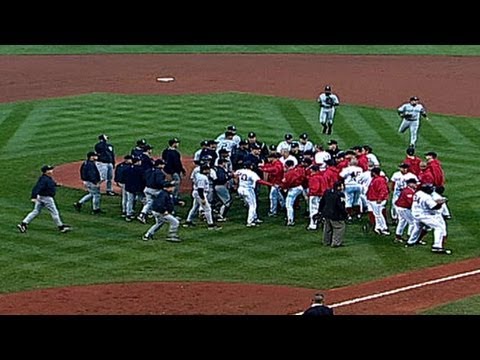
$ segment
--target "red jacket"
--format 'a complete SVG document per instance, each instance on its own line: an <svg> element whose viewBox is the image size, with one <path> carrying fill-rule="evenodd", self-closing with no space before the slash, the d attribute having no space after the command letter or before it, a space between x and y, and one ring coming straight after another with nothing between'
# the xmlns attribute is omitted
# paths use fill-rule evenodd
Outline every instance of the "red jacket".
<svg viewBox="0 0 480 360"><path fill-rule="evenodd" d="M411 209L413 201L413 197L415 193L415 189L411 189L413 188L407 186L407 187L402 190L399 197L395 203L396 206L403 208Z"/></svg>
<svg viewBox="0 0 480 360"><path fill-rule="evenodd" d="M369 201L388 200L389 196L389 191L386 178L383 176L377 176L372 179L372 180L369 186L366 196Z"/></svg>
<svg viewBox="0 0 480 360"><path fill-rule="evenodd" d="M281 186L283 189L288 189L296 187L302 184L303 181L305 177L305 169L301 166L297 166L285 173L284 177L282 181Z"/></svg>
<svg viewBox="0 0 480 360"><path fill-rule="evenodd" d="M340 180L339 173L339 171L336 167L330 166L323 172L323 175L327 184L327 189L332 189L336 181Z"/></svg>
<svg viewBox="0 0 480 360"><path fill-rule="evenodd" d="M318 172L318 173L310 175L308 178L308 188L309 190L308 195L311 196L322 196L324 192L328 189L327 187L327 183L322 173Z"/></svg>
<svg viewBox="0 0 480 360"><path fill-rule="evenodd" d="M430 168L433 174L434 179L433 184L438 187L439 186L444 186L445 182L445 179L443 170L440 162L436 159L431 159L427 164L427 169Z"/></svg>
<svg viewBox="0 0 480 360"><path fill-rule="evenodd" d="M431 169L427 167L425 170L421 171L418 177L421 184L433 184L434 182L434 177L433 173Z"/></svg>
<svg viewBox="0 0 480 360"><path fill-rule="evenodd" d="M368 161L369 161L366 154L362 154L358 156L357 155L358 166L362 168L363 171L367 171L368 169Z"/></svg>
<svg viewBox="0 0 480 360"><path fill-rule="evenodd" d="M415 156L413 158L408 156L402 162L409 165L409 172L410 172L418 176L419 176L420 172L421 172L420 167L419 165L422 160L419 157Z"/></svg>
<svg viewBox="0 0 480 360"><path fill-rule="evenodd" d="M261 168L262 171L268 174L268 181L276 185L280 185L284 176L284 166L281 161L277 159L272 162L273 163L268 163L264 164Z"/></svg>

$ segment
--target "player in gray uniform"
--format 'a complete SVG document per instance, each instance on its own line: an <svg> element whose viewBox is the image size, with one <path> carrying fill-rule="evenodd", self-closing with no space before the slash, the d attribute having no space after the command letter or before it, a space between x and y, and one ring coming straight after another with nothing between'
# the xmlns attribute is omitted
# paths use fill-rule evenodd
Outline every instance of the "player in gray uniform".
<svg viewBox="0 0 480 360"><path fill-rule="evenodd" d="M101 196L100 191L100 185L102 181L96 162L98 158L98 154L92 151L87 153L86 160L82 164L80 168L80 175L88 194L82 197L79 201L74 203L73 205L76 210L80 212L83 204L92 199L92 214L101 214L105 212L100 209Z"/></svg>
<svg viewBox="0 0 480 360"><path fill-rule="evenodd" d="M205 164L200 166L200 171L194 175L193 184L193 189L192 194L193 200L192 207L189 212L186 221L183 225L183 227L191 227L196 225L193 222L194 217L196 217L198 213L198 209L201 208L204 212L207 222L209 230L219 230L223 228L213 223L212 212L210 204L207 199L210 187L209 180L207 176L211 170L208 165Z"/></svg>
<svg viewBox="0 0 480 360"><path fill-rule="evenodd" d="M339 105L339 101L338 96L332 93L331 86L326 85L323 93L320 94L317 101L320 105L320 112L319 119L320 123L323 127L322 133L330 135L332 132L333 123L335 111L335 107Z"/></svg>
<svg viewBox="0 0 480 360"><path fill-rule="evenodd" d="M399 115L402 119L399 129L399 133L404 133L408 129L410 129L410 147L415 147L416 144L418 131L420 123L420 116L424 117L424 118L429 121L426 110L423 105L419 103L419 98L415 96L411 97L409 103L402 104L397 110Z"/></svg>
<svg viewBox="0 0 480 360"><path fill-rule="evenodd" d="M302 133L299 137L299 149L303 155L306 151L310 151L314 152L315 150L315 148L312 142L310 141L307 133Z"/></svg>
<svg viewBox="0 0 480 360"><path fill-rule="evenodd" d="M34 208L23 220L17 227L22 234L27 232L28 225L34 218L38 216L43 208L46 208L50 213L54 222L57 225L60 232L64 233L71 230L70 226L63 223L61 219L54 200L57 183L53 180L52 175L54 167L49 165L46 165L41 168L42 173L32 191L31 196L31 200L34 204Z"/></svg>

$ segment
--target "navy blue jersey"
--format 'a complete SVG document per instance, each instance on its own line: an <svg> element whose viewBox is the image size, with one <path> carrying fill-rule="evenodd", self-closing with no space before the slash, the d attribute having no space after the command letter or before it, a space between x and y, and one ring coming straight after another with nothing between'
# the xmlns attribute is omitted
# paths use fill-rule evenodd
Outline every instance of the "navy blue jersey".
<svg viewBox="0 0 480 360"><path fill-rule="evenodd" d="M38 179L37 183L36 184L32 189L31 198L34 199L38 196L36 195L54 197L56 193L56 184L54 180L49 176L45 174L42 174Z"/></svg>
<svg viewBox="0 0 480 360"><path fill-rule="evenodd" d="M83 181L87 181L91 182L95 184L99 183L101 179L100 174L96 165L94 161L86 160L82 163L80 170L81 178Z"/></svg>
<svg viewBox="0 0 480 360"><path fill-rule="evenodd" d="M152 208L151 209L156 212L162 213L163 215L167 210L170 214L174 212L174 202L173 195L167 191L163 190L161 190L159 194L154 200L152 204Z"/></svg>

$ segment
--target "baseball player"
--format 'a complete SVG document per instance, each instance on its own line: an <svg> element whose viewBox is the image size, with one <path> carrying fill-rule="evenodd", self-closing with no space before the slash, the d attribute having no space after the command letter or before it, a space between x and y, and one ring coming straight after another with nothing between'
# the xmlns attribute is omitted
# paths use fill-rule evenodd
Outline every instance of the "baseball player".
<svg viewBox="0 0 480 360"><path fill-rule="evenodd" d="M409 164L402 163L398 166L399 170L393 173L390 179L389 185L392 192L392 196L391 217L395 223L398 217L397 214L397 209L395 203L399 197L401 192L407 185L406 181L409 179L413 179L418 182L418 177L414 174L409 171Z"/></svg>
<svg viewBox="0 0 480 360"><path fill-rule="evenodd" d="M281 187L288 192L285 201L285 205L287 212L287 221L286 226L294 226L295 224L294 206L296 198L301 194L302 194L304 189L302 185L305 179L305 169L300 165L296 166L292 160L287 160L285 163L285 172L284 177L282 180Z"/></svg>
<svg viewBox="0 0 480 360"><path fill-rule="evenodd" d="M307 133L302 133L299 137L299 148L302 154L303 154L308 151L315 151L315 148L313 144L309 139L309 137Z"/></svg>
<svg viewBox="0 0 480 360"><path fill-rule="evenodd" d="M255 190L257 183L270 186L273 186L273 184L260 179L259 175L253 171L254 164L248 161L244 162L244 168L237 170L234 174L234 178L238 183L238 187L237 191L240 196L242 196L245 202L248 206L247 227L254 227L258 224L264 222L258 218L257 213L257 204Z"/></svg>
<svg viewBox="0 0 480 360"><path fill-rule="evenodd" d="M286 140L280 142L277 146L276 152L277 151L278 153L282 153L282 151L286 150L289 152L290 152L292 143L293 141L293 135L289 133L288 133L284 135L284 139Z"/></svg>
<svg viewBox="0 0 480 360"><path fill-rule="evenodd" d="M174 197L178 202L182 177L186 175L186 171L182 164L180 151L179 153L178 148L180 141L178 138L173 138L168 141L169 147L165 149L162 153L162 158L166 163L164 170L167 174L171 175L172 178L175 182L175 186Z"/></svg>
<svg viewBox="0 0 480 360"><path fill-rule="evenodd" d="M207 221L209 231L210 230L219 230L223 228L213 223L212 212L210 204L207 199L210 191L210 186L208 176L211 172L211 168L206 164L200 166L199 171L194 175L193 182L193 189L192 194L193 200L192 207L189 212L186 221L182 226L186 228L196 226L193 222L193 218L197 216L199 207L204 211L205 217Z"/></svg>
<svg viewBox="0 0 480 360"><path fill-rule="evenodd" d="M309 212L310 222L306 229L309 230L317 230L317 220L316 215L318 214L320 202L323 195L327 190L327 183L320 169L319 165L314 165L310 167L311 172L308 178L308 196Z"/></svg>
<svg viewBox="0 0 480 360"><path fill-rule="evenodd" d="M453 252L443 246L447 235L445 222L442 217L439 211L443 204L447 202L446 198L440 197L435 200L432 196L435 187L431 184L423 184L413 197L412 209L412 213L414 220L414 228L405 247L409 247L418 244L426 244L419 240L422 227L425 225L433 229L434 241L431 251L435 253L449 255Z"/></svg>
<svg viewBox="0 0 480 360"><path fill-rule="evenodd" d="M114 176L114 180L121 189L121 193L122 199L121 203L122 213L122 217L126 217L127 211L127 196L125 188L125 175L124 173L127 168L131 167L133 157L128 154L124 156L124 161L116 166Z"/></svg>
<svg viewBox="0 0 480 360"><path fill-rule="evenodd" d="M71 227L63 223L61 219L57 208L54 199L56 192L56 183L52 177L54 167L50 165L46 165L41 168L42 175L39 177L35 186L33 187L31 195L31 200L34 204L34 208L22 221L17 227L21 233L26 233L28 228L28 224L36 217L40 214L41 210L45 208L49 211L53 220L58 227L59 231L63 233L70 231Z"/></svg>
<svg viewBox="0 0 480 360"><path fill-rule="evenodd" d="M358 179L363 172L362 168L358 166L358 160L355 158L351 158L349 165L341 170L339 174L340 178L344 180L346 200L346 204L345 205L348 216L347 220L351 221L355 211L357 216L360 219L360 197L362 190L362 186L359 184Z"/></svg>
<svg viewBox="0 0 480 360"><path fill-rule="evenodd" d="M158 196L160 192L163 188L166 181L166 174L163 169L165 166L165 161L162 159L156 159L153 167L145 171L144 175L145 179L145 185L144 192L146 201L140 213L136 219L145 224L147 220L147 216L151 211L152 206L154 201ZM175 181L171 182L175 185Z"/></svg>
<svg viewBox="0 0 480 360"><path fill-rule="evenodd" d="M151 208L155 220L155 224L149 228L147 232L143 235L142 240L147 241L153 239L153 236L166 221L170 224L166 240L172 242L182 242L177 233L179 225L179 220L174 215L174 200L172 194L175 188L175 184L174 180L169 182L164 182L163 189L159 192L157 197L153 200Z"/></svg>
<svg viewBox="0 0 480 360"><path fill-rule="evenodd" d="M105 212L100 209L100 203L101 197L100 190L101 178L100 173L96 165L96 162L98 158L98 154L92 151L87 153L87 158L82 164L80 168L80 172L81 178L88 193L88 194L84 196L77 202L73 204L74 208L78 211L80 211L84 203L92 199L92 214L100 214Z"/></svg>
<svg viewBox="0 0 480 360"><path fill-rule="evenodd" d="M389 191L387 183L387 179L381 175L381 168L376 167L371 170L372 180L370 183L366 196L375 218L375 222L374 233L381 235L390 235L387 225L383 210L389 197Z"/></svg>
<svg viewBox="0 0 480 360"><path fill-rule="evenodd" d="M413 217L411 213L411 209L415 192L417 187L417 180L414 178L410 178L405 181L406 187L402 189L396 201L392 202L392 207L395 205L398 216L398 223L395 232L395 242L404 243L405 241L402 237L405 228L408 223L409 226L407 234L410 235L413 229L414 225L414 221Z"/></svg>
<svg viewBox="0 0 480 360"><path fill-rule="evenodd" d="M409 103L402 104L397 110L399 115L402 119L399 129L399 133L404 133L408 129L410 129L410 147L415 147L417 139L417 135L420 123L420 116L424 117L424 118L429 121L426 110L423 105L419 103L419 98L415 96L411 97Z"/></svg>
<svg viewBox="0 0 480 360"><path fill-rule="evenodd" d="M235 146L236 147L238 147L240 143L241 139L242 138L238 135L237 134L237 129L235 125L228 125L225 132L219 135L216 139L217 143L221 143L221 141L225 139L226 135L227 132L231 132L233 134L232 137L233 142L234 140Z"/></svg>
<svg viewBox="0 0 480 360"><path fill-rule="evenodd" d="M332 93L331 86L325 85L324 92L319 95L317 101L320 105L320 112L319 119L320 123L323 127L322 133L330 135L332 132L333 123L335 111L335 107L339 105L339 101L338 96Z"/></svg>
<svg viewBox="0 0 480 360"><path fill-rule="evenodd" d="M260 169L265 173L268 174L268 181L274 185L270 189L269 197L270 201L270 209L268 213L268 217L277 217L277 211L279 206L283 209L285 206L285 201L282 194L280 190L280 185L282 181L284 174L284 167L283 163L279 160L280 154L273 152L268 155L268 162L263 164Z"/></svg>
<svg viewBox="0 0 480 360"><path fill-rule="evenodd" d="M112 144L108 143L108 137L105 133L98 136L99 142L95 146L94 150L98 155L97 164L102 180L106 180L106 194L109 195L114 196L115 194L112 187L113 173L115 166L115 157L114 148Z"/></svg>

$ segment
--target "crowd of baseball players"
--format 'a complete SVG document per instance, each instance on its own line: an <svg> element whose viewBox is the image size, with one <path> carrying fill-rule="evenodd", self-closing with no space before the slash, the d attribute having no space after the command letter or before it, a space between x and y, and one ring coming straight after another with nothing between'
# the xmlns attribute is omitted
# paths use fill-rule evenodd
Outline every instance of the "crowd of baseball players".
<svg viewBox="0 0 480 360"><path fill-rule="evenodd" d="M181 225L186 228L196 226L205 221L208 230L221 230L220 223L228 222L228 213L234 201L239 201L246 209L245 227L254 228L264 222L258 213L259 191L261 185L269 187L269 204L268 217L284 216L286 228L296 226L300 217L308 216L306 231L314 231L325 224L325 194L340 188L344 211L335 214L335 221L352 223L368 216L368 224L363 226L363 231L372 231L380 236L390 236L389 223L395 225L394 242L403 244L407 247L426 244L424 237L429 231L433 232L432 252L451 255L451 250L446 248L447 228L446 219L451 218L444 192L445 178L443 169L436 153L432 151L425 153L423 159L417 156L414 144L410 144L398 166L398 170L389 177L382 171L380 162L371 146L363 144L347 144L341 149L337 141L331 138L324 144L312 144L306 131L296 136L287 132L282 139L269 145L257 138L257 134L251 130L242 140L235 125L228 125L224 133L200 142L199 148L193 155L195 167L190 176L192 184L192 204L187 216ZM186 205L179 197L180 185L187 172L183 165L179 149L180 139L171 138L159 158L155 159L152 152L153 147L144 139L140 139L121 163L116 164L114 149L106 134L101 134L93 150L88 153L80 169L80 176L88 193L72 205L79 212L90 200L93 214L102 214L100 184L106 181L106 195L114 196L113 181L121 187L121 214L127 222L136 221L147 224L149 218L155 219L155 223L142 235L143 240L149 241L164 224L168 222L167 241L181 242L178 232L181 220L176 214L175 207ZM66 232L72 228L61 222L53 200L55 186L51 179L52 166L44 166L39 181L32 192L35 209L16 227L26 233L28 224L46 206L61 231ZM323 133L328 136L332 133L333 115L330 110L331 118L320 112L320 122L323 126ZM329 110L339 104L338 97L326 102L323 93L317 101L325 103ZM389 217L385 206L391 197ZM342 246L342 242L335 242L332 247ZM325 89L331 91L329 85Z"/></svg>

